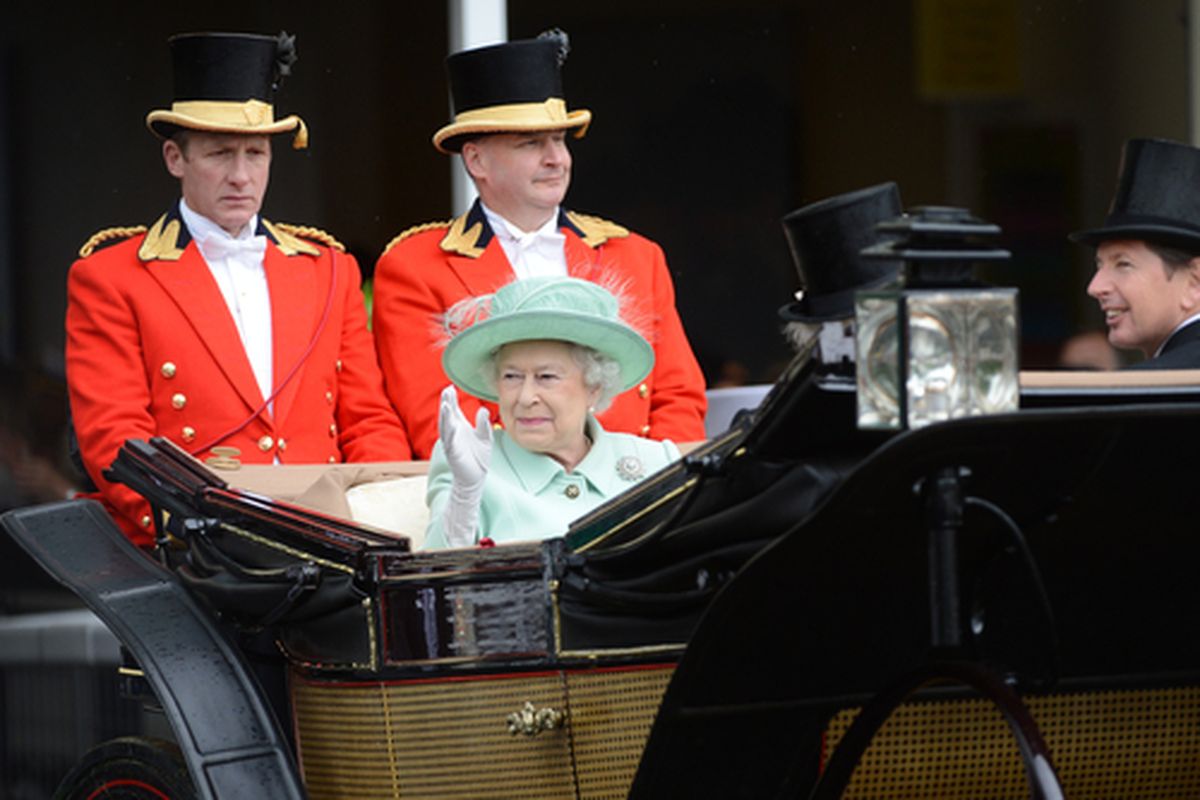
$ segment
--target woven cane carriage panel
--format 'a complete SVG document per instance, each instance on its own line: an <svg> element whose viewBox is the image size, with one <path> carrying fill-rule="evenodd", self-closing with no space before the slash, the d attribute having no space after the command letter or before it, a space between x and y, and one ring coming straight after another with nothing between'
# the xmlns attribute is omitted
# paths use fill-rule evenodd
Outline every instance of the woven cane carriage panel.
<svg viewBox="0 0 1200 800"><path fill-rule="evenodd" d="M293 710L302 767L310 798L373 797L398 797L398 781L392 765L393 742L389 733L386 707L381 686L328 689L319 685L295 682L292 690Z"/></svg>
<svg viewBox="0 0 1200 800"><path fill-rule="evenodd" d="M1200 796L1200 687L1183 687L1170 689L1101 691L1024 698L1047 744L1065 792L1069 798L1175 798ZM901 705L875 737L856 770L844 798L1028 798L1028 789L1017 747L999 711L989 701L968 699L914 702ZM827 761L858 713L858 708L840 711L827 726L823 757Z"/></svg>
<svg viewBox="0 0 1200 800"><path fill-rule="evenodd" d="M475 798L595 800L626 797L672 667L658 667L417 682L396 685L325 683L294 678L292 691L299 752L308 792L312 798ZM563 726L531 736L510 734L506 718L529 702L536 709L566 710Z"/></svg>
<svg viewBox="0 0 1200 800"><path fill-rule="evenodd" d="M626 798L666 687L674 671L672 666L645 669L570 673L567 678L572 739L578 777L580 800L602 800Z"/></svg>
<svg viewBox="0 0 1200 800"><path fill-rule="evenodd" d="M312 799L367 797L473 799L575 798L567 735L563 729L547 731L535 737L512 736L508 731L505 718L528 701L540 708L565 706L561 675L386 685L375 684L343 685L295 682L293 688L298 744L305 781Z"/></svg>

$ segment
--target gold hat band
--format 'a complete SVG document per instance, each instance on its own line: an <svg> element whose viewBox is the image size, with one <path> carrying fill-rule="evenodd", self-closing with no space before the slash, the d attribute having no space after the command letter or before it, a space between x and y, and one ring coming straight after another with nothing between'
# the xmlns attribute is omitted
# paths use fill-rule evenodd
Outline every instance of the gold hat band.
<svg viewBox="0 0 1200 800"><path fill-rule="evenodd" d="M172 103L172 111L178 115L207 120L214 123L241 126L261 127L274 124L273 106L260 100L251 99L243 102L201 100L176 102Z"/></svg>
<svg viewBox="0 0 1200 800"><path fill-rule="evenodd" d="M454 123L465 124L486 121L521 123L544 120L553 124L567 124L568 118L565 101L560 98L549 98L541 103L521 103L501 105L466 111L456 114Z"/></svg>
<svg viewBox="0 0 1200 800"><path fill-rule="evenodd" d="M447 139L465 134L513 131L555 130L566 128L580 128L575 134L576 138L583 137L591 120L591 112L583 109L568 112L563 98L549 98L542 102L506 104L475 109L458 113L452 123L437 131L433 138L434 146L443 152L451 152L442 145Z"/></svg>
<svg viewBox="0 0 1200 800"><path fill-rule="evenodd" d="M300 117L292 114L276 122L271 104L258 100L253 99L245 101L219 101L203 100L174 102L170 110L151 111L146 120L148 126L158 136L164 135L156 127L156 123L174 125L188 129L212 132L223 132L245 134L274 134L296 129L292 144L295 149L304 149L308 143L307 127Z"/></svg>

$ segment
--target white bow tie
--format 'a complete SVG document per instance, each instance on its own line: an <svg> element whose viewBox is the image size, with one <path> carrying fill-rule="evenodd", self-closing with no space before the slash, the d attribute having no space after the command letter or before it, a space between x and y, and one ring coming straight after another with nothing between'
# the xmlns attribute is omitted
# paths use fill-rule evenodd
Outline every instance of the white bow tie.
<svg viewBox="0 0 1200 800"><path fill-rule="evenodd" d="M207 259L214 260L221 260L227 258L233 258L239 260L252 260L256 262L261 261L265 252L266 242L266 236L258 235L244 239L235 239L224 236L211 236L203 241L200 248Z"/></svg>

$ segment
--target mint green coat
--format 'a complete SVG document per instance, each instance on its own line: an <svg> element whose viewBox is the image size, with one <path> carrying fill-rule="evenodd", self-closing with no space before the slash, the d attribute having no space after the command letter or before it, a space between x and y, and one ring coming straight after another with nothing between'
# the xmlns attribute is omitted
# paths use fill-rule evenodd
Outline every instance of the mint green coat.
<svg viewBox="0 0 1200 800"><path fill-rule="evenodd" d="M493 447L480 510L480 525L475 540L485 536L497 543L548 538L565 534L570 523L610 498L624 491L680 457L680 453L674 442L650 440L627 434L606 432L593 418L588 423L593 443L585 458L569 473L555 460L545 455L531 452L512 441L501 429L493 430ZM424 548L447 547L440 520L451 493L452 475L439 440L434 448L431 457L426 498L431 513Z"/></svg>

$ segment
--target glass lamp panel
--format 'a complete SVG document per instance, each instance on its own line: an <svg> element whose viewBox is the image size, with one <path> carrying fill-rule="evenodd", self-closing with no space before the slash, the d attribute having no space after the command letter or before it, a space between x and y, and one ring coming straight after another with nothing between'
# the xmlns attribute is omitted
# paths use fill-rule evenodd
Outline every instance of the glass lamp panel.
<svg viewBox="0 0 1200 800"><path fill-rule="evenodd" d="M973 404L980 414L1004 413L1016 410L1019 405L1019 397L1016 289L991 291L974 301L974 307L970 315L972 328L973 356L971 393L973 398Z"/></svg>
<svg viewBox="0 0 1200 800"><path fill-rule="evenodd" d="M1016 291L1011 289L911 291L907 295L909 346L907 387L908 399L908 426L914 428L949 419L1010 411L1017 409Z"/></svg>
<svg viewBox="0 0 1200 800"><path fill-rule="evenodd" d="M911 428L953 418L956 410L962 407L965 390L962 372L962 358L958 351L963 341L962 321L951 306L936 302L922 302L923 298L909 296L907 317L909 342L907 387L908 399L908 421Z"/></svg>
<svg viewBox="0 0 1200 800"><path fill-rule="evenodd" d="M897 429L901 428L900 405L901 367L897 321L901 296L895 293L875 293L859 292L855 302L857 414L858 427L868 429Z"/></svg>

